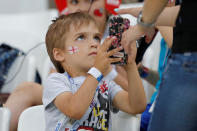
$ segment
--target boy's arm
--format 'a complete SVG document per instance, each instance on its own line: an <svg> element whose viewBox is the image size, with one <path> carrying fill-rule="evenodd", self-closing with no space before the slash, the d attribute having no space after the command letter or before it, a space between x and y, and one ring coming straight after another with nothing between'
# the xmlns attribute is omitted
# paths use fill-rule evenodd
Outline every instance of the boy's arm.
<svg viewBox="0 0 197 131"><path fill-rule="evenodd" d="M114 98L113 101L114 106L123 111L132 114L136 114L141 113L145 110L146 104L146 98L143 86L138 72L137 67L135 63L134 61L134 63L129 65L127 68L128 73L127 74L129 79L128 82L129 83L128 92L124 91L124 90L117 93Z"/></svg>
<svg viewBox="0 0 197 131"><path fill-rule="evenodd" d="M67 92L63 93L56 97L55 101L54 99L54 104L56 105L58 109L66 115L74 119L80 119L84 114L91 103L92 99L93 99L94 95L98 82L93 76L89 75L88 75L86 79L82 85L78 90L76 93L72 94L71 92Z"/></svg>
<svg viewBox="0 0 197 131"><path fill-rule="evenodd" d="M124 68L120 66L117 65L116 67L116 71L118 72L117 78L116 76L114 80L116 83L116 84L120 85L125 91L128 91L128 83L127 74Z"/></svg>
<svg viewBox="0 0 197 131"><path fill-rule="evenodd" d="M128 91L128 81L127 74L124 68L123 70L123 67L117 66L116 66L116 69L118 73L117 77L115 77L114 82L115 80L116 84L120 85L125 91ZM157 71L150 69L148 69L148 72L146 77L142 77L141 75L141 77L145 80L150 84L154 86L155 86L157 82L159 79L159 75ZM143 68L142 70L143 66L141 65L139 66L138 67L138 71L139 73L142 72Z"/></svg>
<svg viewBox="0 0 197 131"><path fill-rule="evenodd" d="M128 63L125 68L127 72L128 82L128 92L124 91L124 90L119 92L115 95L113 99L113 103L115 106L116 107L121 110L128 113L135 114L140 113L144 111L146 107L146 98L142 82L138 72L137 66L135 61L137 49L136 44L134 41L133 43L127 44L123 43L122 45L124 48L125 49L127 48L126 52L128 55L128 59L127 63Z"/></svg>

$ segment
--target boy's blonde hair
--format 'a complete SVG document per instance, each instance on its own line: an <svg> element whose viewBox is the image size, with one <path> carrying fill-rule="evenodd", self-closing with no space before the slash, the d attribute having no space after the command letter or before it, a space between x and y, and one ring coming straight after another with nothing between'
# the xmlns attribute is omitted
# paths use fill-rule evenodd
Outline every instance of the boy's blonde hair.
<svg viewBox="0 0 197 131"><path fill-rule="evenodd" d="M69 32L71 24L72 25L74 25L76 29L80 28L80 26L86 24L84 25L89 25L90 22L92 22L98 27L97 23L96 22L93 17L92 17L87 13L80 12L76 12L68 15L62 15L55 19L51 25L50 25L46 35L45 42L46 40L46 46L48 54L51 60L59 73L63 73L65 72L62 66L59 62L54 59L53 53L53 49L56 48L65 49L65 47L64 47L66 39L68 39L67 37L67 33Z"/></svg>

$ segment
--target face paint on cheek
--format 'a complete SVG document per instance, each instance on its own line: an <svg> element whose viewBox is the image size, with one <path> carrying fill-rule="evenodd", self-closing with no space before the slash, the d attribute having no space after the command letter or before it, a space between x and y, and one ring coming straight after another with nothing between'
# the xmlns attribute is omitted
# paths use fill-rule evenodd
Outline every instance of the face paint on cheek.
<svg viewBox="0 0 197 131"><path fill-rule="evenodd" d="M99 8L101 9L96 9L94 10L94 14L95 16L99 16L99 17L103 16L104 10L103 8Z"/></svg>
<svg viewBox="0 0 197 131"><path fill-rule="evenodd" d="M76 46L69 46L68 49L69 54L73 54L79 51L79 48Z"/></svg>

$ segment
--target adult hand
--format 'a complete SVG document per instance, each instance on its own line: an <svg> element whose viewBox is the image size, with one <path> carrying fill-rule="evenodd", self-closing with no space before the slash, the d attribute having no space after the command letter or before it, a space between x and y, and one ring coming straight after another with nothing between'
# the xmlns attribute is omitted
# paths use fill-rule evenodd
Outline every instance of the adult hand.
<svg viewBox="0 0 197 131"><path fill-rule="evenodd" d="M155 33L155 29L153 28L146 28L139 25L135 25L137 26L131 27L126 31L123 34L122 39L122 43L127 43L125 44L132 43L132 42L137 40L141 37L145 35L146 37L146 43L150 43ZM135 16L133 17L137 17L139 14L139 13L142 9L142 7L136 7L138 8L134 8L120 9L116 9L117 14L129 14Z"/></svg>
<svg viewBox="0 0 197 131"><path fill-rule="evenodd" d="M134 40L134 42L129 44L124 48L128 50L128 54L127 52L128 56L128 60L127 63L128 65L132 63L136 63L135 62L137 51L136 42Z"/></svg>
<svg viewBox="0 0 197 131"><path fill-rule="evenodd" d="M145 35L146 35L147 39L146 37L146 42L148 43L152 40L152 36L153 37L155 32L154 28L145 28L139 25L136 25L132 27L131 25L130 28L123 33L122 36L121 43L126 52L127 53L128 53L128 49L124 47L127 47L128 45L129 44L135 42L140 38Z"/></svg>

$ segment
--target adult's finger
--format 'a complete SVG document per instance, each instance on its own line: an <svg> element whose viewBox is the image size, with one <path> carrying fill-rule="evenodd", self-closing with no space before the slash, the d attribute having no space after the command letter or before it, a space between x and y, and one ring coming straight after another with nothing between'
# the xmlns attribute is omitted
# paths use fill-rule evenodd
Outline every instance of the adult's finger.
<svg viewBox="0 0 197 131"><path fill-rule="evenodd" d="M130 14L131 13L131 9L133 8L126 8L122 9L115 9L116 13L119 14Z"/></svg>
<svg viewBox="0 0 197 131"><path fill-rule="evenodd" d="M117 9L115 10L117 14L129 14L135 16L133 17L137 17L139 14L139 13L142 9L142 7L138 7L134 8L129 8L121 9Z"/></svg>

